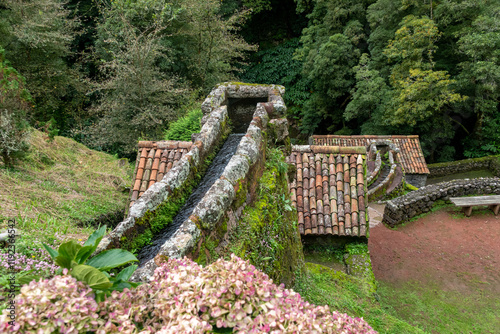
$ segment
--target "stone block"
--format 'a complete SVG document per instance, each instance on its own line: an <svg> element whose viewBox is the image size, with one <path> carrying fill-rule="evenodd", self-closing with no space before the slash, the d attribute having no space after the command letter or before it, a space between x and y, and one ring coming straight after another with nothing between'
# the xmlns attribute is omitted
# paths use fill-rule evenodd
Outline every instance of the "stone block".
<svg viewBox="0 0 500 334"><path fill-rule="evenodd" d="M221 219L225 212L230 206L235 197L235 191L233 185L228 180L218 179L209 190L194 210L192 215L196 216L200 221L202 226L201 227L209 230L214 227L217 222Z"/></svg>
<svg viewBox="0 0 500 334"><path fill-rule="evenodd" d="M235 153L231 159L225 169L222 175L222 178L227 180L234 186L238 185L238 181L244 178L248 172L250 167L249 163L246 157Z"/></svg>

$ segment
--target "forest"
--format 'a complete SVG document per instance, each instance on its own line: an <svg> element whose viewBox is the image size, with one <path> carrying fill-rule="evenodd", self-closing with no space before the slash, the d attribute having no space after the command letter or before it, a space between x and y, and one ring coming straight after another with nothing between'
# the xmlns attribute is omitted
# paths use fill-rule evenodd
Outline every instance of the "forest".
<svg viewBox="0 0 500 334"><path fill-rule="evenodd" d="M500 8L495 0L335 0L172 0L0 0L0 151L3 162L8 165L29 148L26 139L32 127L42 130L51 138L57 134L72 138L92 148L133 159L137 140L162 140L172 121L187 115L195 123L199 118L193 116L200 102L216 83L234 80L247 82L285 85L289 119L296 142L305 141L310 134L419 134L427 162L438 162L500 154Z"/></svg>

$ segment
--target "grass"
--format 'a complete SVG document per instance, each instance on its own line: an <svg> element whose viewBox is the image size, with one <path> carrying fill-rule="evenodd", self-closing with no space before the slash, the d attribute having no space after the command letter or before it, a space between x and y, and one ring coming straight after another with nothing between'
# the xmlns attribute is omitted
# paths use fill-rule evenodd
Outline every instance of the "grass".
<svg viewBox="0 0 500 334"><path fill-rule="evenodd" d="M409 323L431 333L497 333L500 326L499 312L500 308L500 301L497 296L492 296L487 293L488 286L472 280L467 283L475 286L472 293L465 294L460 291L445 291L438 285L422 285L418 282L407 282L399 286L392 285L380 282L378 291L386 306L389 313L394 316L405 320Z"/></svg>
<svg viewBox="0 0 500 334"><path fill-rule="evenodd" d="M94 230L89 224L104 215L124 210L128 196L126 187L130 185L133 170L129 162L101 152L94 151L71 139L58 136L52 141L48 141L44 133L34 130L30 136L31 148L27 156L18 162L14 169L7 169L0 165L0 196L2 203L0 210L0 230L6 229L8 219L15 219L21 236L16 246L18 252L22 252L34 244L46 243L57 244L67 239L84 239Z"/></svg>
<svg viewBox="0 0 500 334"><path fill-rule="evenodd" d="M460 179L471 179L485 177L494 177L493 173L489 170L478 170L474 171L471 171L459 173L451 174L444 176L429 178L427 180L426 185L429 185L437 183L446 181L450 181Z"/></svg>
<svg viewBox="0 0 500 334"><path fill-rule="evenodd" d="M384 305L384 301L378 302L381 298L376 294L373 293L369 282L361 278L351 276L339 271L317 264L306 263L306 271L297 282L294 288L306 300L316 305L329 305L330 309L347 314L352 317L363 317L374 329L380 333L399 334L426 333L393 315L395 311L390 309L390 306Z"/></svg>

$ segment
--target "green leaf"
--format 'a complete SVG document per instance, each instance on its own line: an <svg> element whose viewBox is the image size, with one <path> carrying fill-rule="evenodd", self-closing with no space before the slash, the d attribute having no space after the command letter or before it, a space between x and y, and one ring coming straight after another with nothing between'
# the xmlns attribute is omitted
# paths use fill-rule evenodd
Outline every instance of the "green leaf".
<svg viewBox="0 0 500 334"><path fill-rule="evenodd" d="M128 281L134 272L138 267L137 265L132 265L128 267L120 271L120 272L116 277L115 279L116 281L121 280L125 282Z"/></svg>
<svg viewBox="0 0 500 334"><path fill-rule="evenodd" d="M125 250L119 249L112 249L103 252L99 254L91 259L87 261L87 265L92 266L101 270L107 270L124 265L128 263L138 261L136 257L131 253Z"/></svg>
<svg viewBox="0 0 500 334"><path fill-rule="evenodd" d="M113 290L120 291L120 292L124 290L126 288L131 289L132 287L132 286L130 283L126 282L119 281L121 282L115 282L112 287Z"/></svg>
<svg viewBox="0 0 500 334"><path fill-rule="evenodd" d="M62 268L72 269L73 263L77 263L75 261L64 256L63 256L60 255L55 258L54 262Z"/></svg>
<svg viewBox="0 0 500 334"><path fill-rule="evenodd" d="M75 259L77 254L82 247L82 246L72 240L61 245L60 246L58 250L60 256L73 260Z"/></svg>
<svg viewBox="0 0 500 334"><path fill-rule="evenodd" d="M102 239L106 231L106 227L105 225L101 227L93 233L92 233L84 244L83 246L92 246L96 247L94 249L95 252L95 250Z"/></svg>
<svg viewBox="0 0 500 334"><path fill-rule="evenodd" d="M58 252L47 245L43 243L42 244L43 246L47 251L52 258L53 259L55 259L59 254Z"/></svg>
<svg viewBox="0 0 500 334"><path fill-rule="evenodd" d="M27 284L33 281L34 280L38 281L39 280L41 276L37 275L25 275L17 278L17 282L21 285Z"/></svg>
<svg viewBox="0 0 500 334"><path fill-rule="evenodd" d="M84 282L94 289L105 289L109 288L113 285L106 276L102 272L95 268L91 266L87 265L76 265L71 272L71 275L78 280Z"/></svg>
<svg viewBox="0 0 500 334"><path fill-rule="evenodd" d="M84 264L86 260L90 257L95 250L95 247L92 245L88 246L84 246L80 249L76 255L75 260L78 264Z"/></svg>

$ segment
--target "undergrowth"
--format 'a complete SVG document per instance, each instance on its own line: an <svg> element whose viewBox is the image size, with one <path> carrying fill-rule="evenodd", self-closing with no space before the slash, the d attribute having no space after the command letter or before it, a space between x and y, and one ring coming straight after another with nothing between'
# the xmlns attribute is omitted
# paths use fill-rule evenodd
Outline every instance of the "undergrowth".
<svg viewBox="0 0 500 334"><path fill-rule="evenodd" d="M94 151L71 139L58 136L51 140L42 132L33 130L30 141L31 149L24 159L19 161L15 168L8 169L0 165L0 194L2 201L0 212L0 230L6 229L8 219L15 219L20 236L16 243L16 252L29 255L33 245L39 245L43 242L55 246L69 239L83 239L92 232L91 223L110 212L121 212L125 207L128 195L127 186L131 184L132 168L128 161L100 152Z"/></svg>
<svg viewBox="0 0 500 334"><path fill-rule="evenodd" d="M276 148L268 148L264 172L258 183L258 187L255 202L251 205L246 207L236 228L231 231L228 251L248 260L260 270L266 273L277 282L291 281L297 264L303 263L301 242L297 227L296 212L292 206L287 184L287 177L288 165L284 160L283 152Z"/></svg>
<svg viewBox="0 0 500 334"><path fill-rule="evenodd" d="M297 279L294 288L306 300L317 305L328 305L332 309L346 313L352 317L363 317L373 328L381 333L401 334L424 333L423 331L394 316L395 312L381 298L376 292L376 282L372 271L367 244L362 242L352 242L344 245L310 246L306 248L306 253L316 253L326 263L328 259L344 263L352 274L348 274L341 270L335 270L324 265L307 262L305 270L297 275Z"/></svg>

